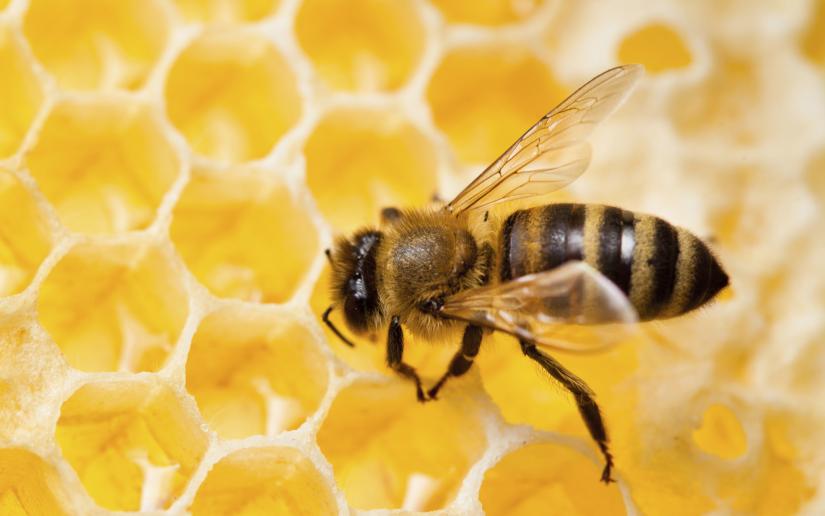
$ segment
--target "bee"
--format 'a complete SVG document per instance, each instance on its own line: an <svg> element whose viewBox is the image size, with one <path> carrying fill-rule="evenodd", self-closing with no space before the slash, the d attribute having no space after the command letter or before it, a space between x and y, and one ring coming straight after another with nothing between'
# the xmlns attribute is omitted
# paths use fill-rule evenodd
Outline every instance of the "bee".
<svg viewBox="0 0 825 516"><path fill-rule="evenodd" d="M449 378L462 376L471 368L485 333L496 330L517 337L523 355L538 363L550 376L573 394L583 421L605 460L601 481L612 482L613 458L608 446L608 434L592 390L548 353L552 351L590 351L604 344L587 333L564 332L565 327L584 329L680 316L705 304L728 284L728 277L706 244L691 233L654 216L596 204L552 204L513 211L502 220L489 217L489 208L496 204L538 196L564 187L580 176L589 165L591 152L586 139L594 127L622 103L644 70L639 64L614 67L593 78L543 117L444 207L404 210L384 209L380 226L365 228L337 241L327 253L332 269L332 303L321 318L345 344L354 345L328 318L334 307L341 307L346 325L353 333L372 335L387 327L386 362L390 369L414 383L418 401L434 400ZM444 373L426 393L417 371L403 360L404 330L432 341L461 335L460 346Z"/></svg>

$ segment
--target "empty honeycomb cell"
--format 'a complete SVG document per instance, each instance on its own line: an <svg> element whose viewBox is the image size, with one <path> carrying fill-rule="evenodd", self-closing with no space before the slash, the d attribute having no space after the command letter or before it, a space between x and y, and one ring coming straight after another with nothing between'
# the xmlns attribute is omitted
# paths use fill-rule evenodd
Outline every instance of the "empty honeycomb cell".
<svg viewBox="0 0 825 516"><path fill-rule="evenodd" d="M425 204L436 191L437 158L431 142L407 120L395 110L341 108L328 113L317 125L305 145L307 181L320 209L330 224L338 231L349 231L360 225L377 223L380 209L387 206L413 207Z"/></svg>
<svg viewBox="0 0 825 516"><path fill-rule="evenodd" d="M510 453L485 473L479 496L486 515L491 516L501 515L526 516L541 514L598 515L620 515L626 513L621 493L616 485L602 486L597 485L602 466L568 447L557 444L531 444ZM582 486L594 486L588 490Z"/></svg>
<svg viewBox="0 0 825 516"><path fill-rule="evenodd" d="M61 484L55 469L36 454L21 448L0 448L0 515L36 515L40 516L53 515L67 515L72 513L65 503L72 497Z"/></svg>
<svg viewBox="0 0 825 516"><path fill-rule="evenodd" d="M713 404L705 410L701 426L693 432L693 441L705 452L729 460L735 459L745 454L747 450L747 438L741 424L733 411L725 405Z"/></svg>
<svg viewBox="0 0 825 516"><path fill-rule="evenodd" d="M24 23L25 35L38 59L64 88L85 90L118 88L134 90L142 86L165 47L170 28L165 9L155 0L128 0L117 2L105 0L83 0L68 2L57 0L32 0L29 4Z"/></svg>
<svg viewBox="0 0 825 516"><path fill-rule="evenodd" d="M181 272L171 261L170 253L152 242L82 244L75 247L51 270L41 287L38 303L38 313L40 321L60 348L71 366L84 371L154 371L160 368L177 340L188 313L188 299L182 283Z"/></svg>
<svg viewBox="0 0 825 516"><path fill-rule="evenodd" d="M465 2L461 0L432 0L433 4L441 11L447 21L451 23L464 23L496 26L516 22L524 19L535 13L548 0L487 0L472 2Z"/></svg>
<svg viewBox="0 0 825 516"><path fill-rule="evenodd" d="M720 501L719 505L730 512L766 516L778 514L798 514L806 512L799 509L811 499L815 491L810 480L795 466L795 454L794 445L789 442L789 429L798 424L803 423L803 433L807 433L812 423L816 428L818 424L804 416L800 417L787 412L769 413L764 422L765 445L759 449L752 463L739 468L731 468L722 471L719 476L716 494ZM803 442L806 438L796 434L796 442Z"/></svg>
<svg viewBox="0 0 825 516"><path fill-rule="evenodd" d="M198 21L219 22L248 22L260 20L273 14L279 3L277 0L174 0L175 5L187 18Z"/></svg>
<svg viewBox="0 0 825 516"><path fill-rule="evenodd" d="M206 450L207 436L200 426L196 410L170 387L156 379L145 378L140 380L116 380L86 384L76 391L62 405L55 435L63 456L75 470L88 493L102 507L113 510L155 510L168 508L181 493Z"/></svg>
<svg viewBox="0 0 825 516"><path fill-rule="evenodd" d="M181 171L180 159L171 144L166 140L158 118L151 107L122 98L99 99L91 96L85 96L79 99L60 102L50 112L34 147L26 154L26 164L46 197L55 208L62 222L71 230L99 234L118 233L147 227L154 220L158 205Z"/></svg>
<svg viewBox="0 0 825 516"><path fill-rule="evenodd" d="M448 52L442 59L427 88L427 99L437 125L447 136L459 160L466 164L487 164L497 157L542 116L559 102L569 90L558 83L544 63L528 48L516 45L488 44L482 46L460 47Z"/></svg>
<svg viewBox="0 0 825 516"><path fill-rule="evenodd" d="M227 28L210 30L192 42L178 57L168 75L165 90L167 112L173 124L184 134L192 148L202 155L228 162L239 162L261 158L269 153L282 135L295 124L301 113L301 103L294 75L288 64L272 43L263 37L244 30Z"/></svg>
<svg viewBox="0 0 825 516"><path fill-rule="evenodd" d="M468 399L454 399L447 396L437 402L422 404L417 402L412 383L398 380L390 383L359 383L345 388L336 398L318 434L317 441L322 451L332 465L337 483L343 490L350 505L360 509L395 508L423 511L441 509L451 502L470 466L478 460L487 445L481 423Z"/></svg>
<svg viewBox="0 0 825 516"><path fill-rule="evenodd" d="M216 295L263 302L284 302L290 298L319 250L319 237L310 217L279 179L260 170L234 170L227 174L197 169L184 191L174 210L170 233L173 241L192 272Z"/></svg>
<svg viewBox="0 0 825 516"><path fill-rule="evenodd" d="M335 498L326 479L320 474L310 460L295 448L280 447L251 447L231 453L213 466L197 493L190 509L193 516L246 515L319 515L339 513Z"/></svg>
<svg viewBox="0 0 825 516"><path fill-rule="evenodd" d="M28 130L35 115L39 109L43 99L42 87L32 69L31 63L23 53L22 44L7 27L0 27L0 76L5 78L0 83L0 118L0 159L9 156L16 152Z"/></svg>
<svg viewBox="0 0 825 516"><path fill-rule="evenodd" d="M756 142L759 130L763 124L762 115L753 109L755 105L763 106L759 101L763 84L758 74L759 70L751 60L728 56L721 56L717 72L701 84L676 93L670 109L670 117L676 128L683 137L697 137L705 135L719 135L716 142L725 141L741 145L750 145Z"/></svg>
<svg viewBox="0 0 825 516"><path fill-rule="evenodd" d="M239 438L257 434L270 435L297 428L317 409L327 387L327 362L307 329L290 320L286 314L274 315L270 312L258 312L249 309L229 308L212 314L203 320L193 339L186 368L186 388L195 398L205 421L224 438Z"/></svg>
<svg viewBox="0 0 825 516"><path fill-rule="evenodd" d="M686 67L692 62L691 54L677 31L666 24L656 22L643 26L625 37L620 44L618 50L618 60L623 63L639 63L644 65L647 72L654 74Z"/></svg>
<svg viewBox="0 0 825 516"><path fill-rule="evenodd" d="M0 169L0 296L18 293L26 287L51 248L51 237L48 225L30 194L15 176L9 172Z"/></svg>
<svg viewBox="0 0 825 516"><path fill-rule="evenodd" d="M355 343L355 347L350 347L342 342L327 326L323 325L327 342L336 355L353 368L362 371L376 371L391 375L395 374L386 366L386 330L371 336L360 336L351 333L344 321L341 309L336 309L330 315L330 319L339 330ZM446 369L450 360L460 344L460 335L454 343L444 342L431 343L418 340L415 336L408 333L405 338L404 360L414 366L425 380L436 381ZM327 265L313 291L310 302L313 311L319 319L327 307L331 304L329 280L330 270ZM445 393L450 388L448 383Z"/></svg>
<svg viewBox="0 0 825 516"><path fill-rule="evenodd" d="M825 66L825 0L818 0L811 5L812 11L811 16L809 16L809 24L806 30L803 34L801 44L803 53L810 59L821 66Z"/></svg>
<svg viewBox="0 0 825 516"><path fill-rule="evenodd" d="M379 0L308 0L303 2L297 16L295 30L300 44L315 66L321 78L332 88L344 90L372 91L377 90L393 90L402 86L419 62L425 43L424 29L413 1L405 0L386 2Z"/></svg>

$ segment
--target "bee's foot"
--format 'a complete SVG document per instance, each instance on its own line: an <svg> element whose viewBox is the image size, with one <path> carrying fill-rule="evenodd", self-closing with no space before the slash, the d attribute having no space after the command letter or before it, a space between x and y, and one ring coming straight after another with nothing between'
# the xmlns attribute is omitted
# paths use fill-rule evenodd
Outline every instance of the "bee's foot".
<svg viewBox="0 0 825 516"><path fill-rule="evenodd" d="M612 464L608 463L603 470L600 481L607 485L611 483L615 483L617 481L612 477L611 472L612 468Z"/></svg>

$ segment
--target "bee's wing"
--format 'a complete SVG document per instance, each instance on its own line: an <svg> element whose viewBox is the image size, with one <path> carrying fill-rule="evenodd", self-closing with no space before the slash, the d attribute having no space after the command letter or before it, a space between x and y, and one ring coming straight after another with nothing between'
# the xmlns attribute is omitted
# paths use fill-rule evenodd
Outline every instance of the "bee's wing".
<svg viewBox="0 0 825 516"><path fill-rule="evenodd" d="M629 300L615 284L584 262L569 262L552 270L523 276L501 284L462 291L446 299L441 311L443 315L507 333L533 342L538 345L559 350L585 352L602 350L628 337L628 332L636 329L637 315Z"/></svg>
<svg viewBox="0 0 825 516"><path fill-rule="evenodd" d="M555 108L544 116L474 180L445 207L455 215L470 209L481 209L500 202L548 193L566 186L582 174L590 163L590 146L585 140L595 126L615 110L628 95L636 81L644 71L642 65L627 65L609 69L582 86Z"/></svg>

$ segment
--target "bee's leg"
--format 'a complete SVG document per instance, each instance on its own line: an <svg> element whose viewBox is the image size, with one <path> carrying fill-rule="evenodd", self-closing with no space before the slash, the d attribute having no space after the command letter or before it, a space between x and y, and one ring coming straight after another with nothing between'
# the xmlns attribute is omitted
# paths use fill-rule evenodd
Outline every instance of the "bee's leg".
<svg viewBox="0 0 825 516"><path fill-rule="evenodd" d="M380 221L382 225L385 225L397 221L402 217L401 212L398 208L392 207L386 207L381 210L380 215Z"/></svg>
<svg viewBox="0 0 825 516"><path fill-rule="evenodd" d="M427 393L430 399L435 399L439 391L450 376L458 377L464 374L471 368L474 358L477 356L482 338L482 328L474 325L468 325L465 329L460 350L454 355L448 367L447 371Z"/></svg>
<svg viewBox="0 0 825 516"><path fill-rule="evenodd" d="M607 483L614 481L611 477L611 472L613 465L613 459L608 447L608 438L599 408L593 398L594 394L590 388L579 378L567 370L553 358L543 353L531 342L520 339L521 348L524 354L535 361L555 379L573 394L580 413L593 439L601 451L605 459L605 466L602 473L601 481Z"/></svg>
<svg viewBox="0 0 825 516"><path fill-rule="evenodd" d="M417 398L419 402L424 402L428 399L424 396L421 381L415 369L402 361L403 355L403 331L398 316L393 316L388 330L387 349L387 354L386 358L388 366L402 376L415 382Z"/></svg>

